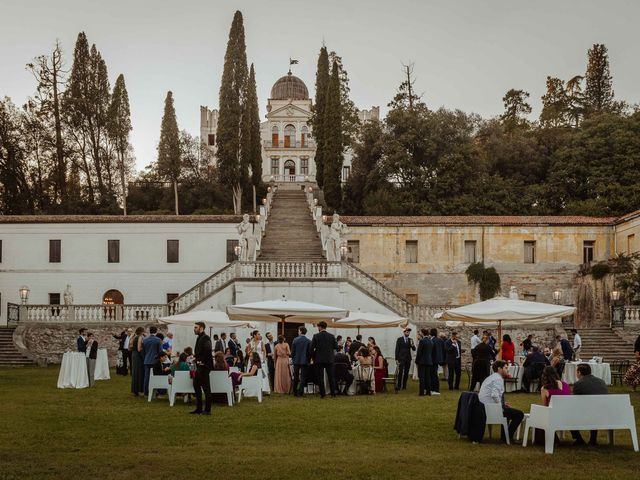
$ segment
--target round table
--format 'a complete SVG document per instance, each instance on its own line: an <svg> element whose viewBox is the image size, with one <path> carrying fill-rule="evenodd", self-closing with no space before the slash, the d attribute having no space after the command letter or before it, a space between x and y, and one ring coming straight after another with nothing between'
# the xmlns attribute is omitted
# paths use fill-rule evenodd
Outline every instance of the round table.
<svg viewBox="0 0 640 480"><path fill-rule="evenodd" d="M107 349L105 348L98 348L94 376L94 380L110 380L110 373L109 369Z"/></svg>
<svg viewBox="0 0 640 480"><path fill-rule="evenodd" d="M562 380L571 385L573 385L577 380L576 370L578 365L585 363L591 367L592 374L597 377L602 379L607 385L611 385L611 371L609 363L581 362L569 362L565 364Z"/></svg>
<svg viewBox="0 0 640 480"><path fill-rule="evenodd" d="M87 367L86 354L82 352L66 352L63 356L57 384L57 388L85 388L89 386L89 383Z"/></svg>

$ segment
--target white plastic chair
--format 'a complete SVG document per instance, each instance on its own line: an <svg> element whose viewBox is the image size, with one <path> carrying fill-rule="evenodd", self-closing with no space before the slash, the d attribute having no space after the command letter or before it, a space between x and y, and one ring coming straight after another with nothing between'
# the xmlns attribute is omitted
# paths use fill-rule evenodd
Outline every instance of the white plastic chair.
<svg viewBox="0 0 640 480"><path fill-rule="evenodd" d="M498 403L493 403L489 404L484 404L485 408L486 416L486 424L488 427L489 432L489 436L491 439L492 429L492 425L502 425L506 439L506 443L510 446L510 442L508 428L508 423L506 417L504 417L502 405Z"/></svg>
<svg viewBox="0 0 640 480"><path fill-rule="evenodd" d="M263 402L262 401L262 387L263 377L262 370L258 369L255 376L248 376L242 377L242 383L238 387L238 403L241 401L243 393L245 397L257 397L259 403Z"/></svg>
<svg viewBox="0 0 640 480"><path fill-rule="evenodd" d="M215 393L226 394L229 406L233 406L233 385L232 380L227 371L210 371L210 380L211 394ZM243 380L243 384L245 379L251 377L246 377Z"/></svg>
<svg viewBox="0 0 640 480"><path fill-rule="evenodd" d="M171 385L170 390L169 396L170 406L174 406L176 394L181 393L194 394L195 392L193 385L193 381L191 377L189 371L176 371L173 377Z"/></svg>
<svg viewBox="0 0 640 480"><path fill-rule="evenodd" d="M150 372L148 401L150 402L156 395L156 390L164 389L168 391L170 390L171 386L169 383L169 375L161 375L155 376L152 369Z"/></svg>

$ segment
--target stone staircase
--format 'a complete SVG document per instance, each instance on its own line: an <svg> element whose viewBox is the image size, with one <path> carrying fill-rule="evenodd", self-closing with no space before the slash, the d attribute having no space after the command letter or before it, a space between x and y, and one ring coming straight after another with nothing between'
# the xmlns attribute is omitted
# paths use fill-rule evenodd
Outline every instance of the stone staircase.
<svg viewBox="0 0 640 480"><path fill-rule="evenodd" d="M18 366L33 365L35 362L21 353L17 348L13 340L13 335L15 328L7 327L2 327L0 330L0 367L9 366Z"/></svg>
<svg viewBox="0 0 640 480"><path fill-rule="evenodd" d="M279 190L274 197L265 234L262 242L259 261L299 261L314 262L323 261L323 253L321 243L309 211L304 190Z"/></svg>
<svg viewBox="0 0 640 480"><path fill-rule="evenodd" d="M633 360L633 344L623 339L608 327L597 327L599 328L577 329L581 337L583 346L578 356L583 360L588 360L595 356L602 356L605 362L609 362L617 360ZM570 335L570 342L573 343L573 339Z"/></svg>

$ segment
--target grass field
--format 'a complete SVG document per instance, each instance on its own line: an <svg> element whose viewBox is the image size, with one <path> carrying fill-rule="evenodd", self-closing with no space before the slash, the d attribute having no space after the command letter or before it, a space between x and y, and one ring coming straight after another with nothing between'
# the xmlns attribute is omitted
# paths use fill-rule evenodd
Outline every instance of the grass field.
<svg viewBox="0 0 640 480"><path fill-rule="evenodd" d="M568 439L551 456L545 455L542 447L505 446L495 438L477 446L458 438L452 428L459 393L445 390L440 397L417 397L415 382L407 392L321 400L318 396L301 399L273 394L260 404L251 398L232 408L216 406L211 417L187 415L191 407L181 402L171 409L165 397L150 403L129 394L129 378L112 375L112 381L99 381L94 389L60 390L56 388L57 368L0 369L0 479L60 478L93 479L200 479L317 479L466 478L535 479L638 478L640 471L640 455L633 452L628 432L616 433L616 446L573 447ZM507 394L507 401L527 412L531 403L539 400L535 394ZM632 394L632 400L640 416L640 394ZM604 433L599 442L606 442Z"/></svg>

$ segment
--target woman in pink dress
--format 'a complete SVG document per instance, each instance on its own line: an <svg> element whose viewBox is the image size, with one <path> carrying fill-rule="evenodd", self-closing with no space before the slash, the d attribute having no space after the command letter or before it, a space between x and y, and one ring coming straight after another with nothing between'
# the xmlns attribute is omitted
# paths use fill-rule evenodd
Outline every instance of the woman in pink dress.
<svg viewBox="0 0 640 480"><path fill-rule="evenodd" d="M275 370L274 392L279 393L286 394L290 393L291 385L291 376L289 364L289 359L291 354L289 346L284 336L280 335L278 338L278 343L275 347L275 358L276 356Z"/></svg>
<svg viewBox="0 0 640 480"><path fill-rule="evenodd" d="M541 381L541 398L545 406L548 406L551 398L555 395L571 395L571 389L568 383L561 380L556 369L552 366L546 366L542 372Z"/></svg>

